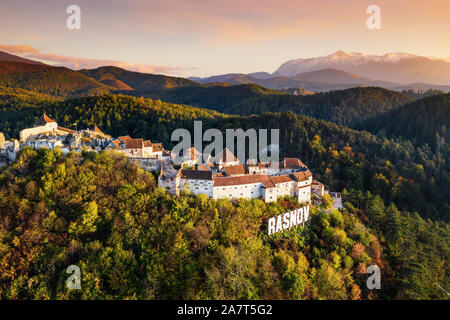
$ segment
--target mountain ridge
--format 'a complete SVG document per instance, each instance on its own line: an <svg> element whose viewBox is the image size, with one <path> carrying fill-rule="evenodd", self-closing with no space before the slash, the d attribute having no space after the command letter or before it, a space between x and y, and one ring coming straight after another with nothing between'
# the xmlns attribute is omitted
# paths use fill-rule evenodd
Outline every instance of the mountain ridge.
<svg viewBox="0 0 450 320"><path fill-rule="evenodd" d="M348 72L353 72L363 77L379 80L397 82L404 84L415 82L426 82L441 85L450 85L450 63L444 59L434 58L430 58L402 52L398 53L387 53L383 55L368 55L356 52L349 53L342 51L338 51L329 55L315 58L307 58L293 59L285 62L272 74L275 76L285 76L292 77L299 73L312 71L327 68L333 68Z"/></svg>
<svg viewBox="0 0 450 320"><path fill-rule="evenodd" d="M20 56L10 54L6 52L2 51L0 51L0 61L4 61L19 62L32 64L41 65L45 65L44 63L37 61L20 57Z"/></svg>

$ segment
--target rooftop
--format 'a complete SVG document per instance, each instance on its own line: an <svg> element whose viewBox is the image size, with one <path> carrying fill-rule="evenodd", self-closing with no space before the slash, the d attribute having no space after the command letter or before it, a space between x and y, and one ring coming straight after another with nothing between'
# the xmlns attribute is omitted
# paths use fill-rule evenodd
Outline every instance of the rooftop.
<svg viewBox="0 0 450 320"><path fill-rule="evenodd" d="M273 183L271 183L268 176L266 175L244 175L246 176L226 177L215 177L214 180L214 186L225 186L240 185L251 184L262 183L266 186L269 187L273 186Z"/></svg>
<svg viewBox="0 0 450 320"><path fill-rule="evenodd" d="M292 177L293 175L297 181L304 181L309 179L312 175L310 171L308 169L307 171L303 171L292 173Z"/></svg>
<svg viewBox="0 0 450 320"><path fill-rule="evenodd" d="M212 180L212 173L211 171L197 170L190 170L182 169L181 172L181 179L196 180Z"/></svg>
<svg viewBox="0 0 450 320"><path fill-rule="evenodd" d="M44 113L42 117L35 123L35 126L44 126L48 123L55 123L55 121L51 119Z"/></svg>
<svg viewBox="0 0 450 320"><path fill-rule="evenodd" d="M143 147L143 139L141 138L137 138L135 139L131 138L129 139L125 139L126 149L142 149Z"/></svg>
<svg viewBox="0 0 450 320"><path fill-rule="evenodd" d="M282 175L278 176L270 176L269 178L275 185L277 184L289 182L296 181L289 175Z"/></svg>
<svg viewBox="0 0 450 320"><path fill-rule="evenodd" d="M245 174L247 173L246 170L245 166L242 164L240 165L228 166L223 168L226 174L226 175L230 176L234 175Z"/></svg>

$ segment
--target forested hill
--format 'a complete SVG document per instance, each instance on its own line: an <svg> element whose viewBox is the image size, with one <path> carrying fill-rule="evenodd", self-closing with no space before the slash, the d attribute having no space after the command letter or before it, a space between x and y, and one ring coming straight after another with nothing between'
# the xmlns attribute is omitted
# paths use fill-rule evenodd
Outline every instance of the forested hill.
<svg viewBox="0 0 450 320"><path fill-rule="evenodd" d="M445 144L437 154L428 147L417 147L407 140L388 139L291 112L265 113L255 116L231 116L208 110L172 104L155 100L117 95L60 100L43 95L29 96L23 91L0 95L0 130L16 137L19 130L29 126L44 112L64 126L77 122L80 128L96 124L104 131L115 136L127 134L150 139L171 148L170 133L177 128L192 128L193 120L203 120L204 131L208 128L279 128L282 155L300 157L319 180L329 186L332 191L342 191L345 209L341 213L327 209L327 200L320 211L313 207L311 223L304 230L296 229L274 238L267 238L263 222L270 216L296 206L288 198L267 206L259 200L230 202L186 195L174 199L156 188L155 179L120 156L88 153L63 156L57 151L25 149L17 161L0 172L0 298L59 299L79 298L206 299L256 299L260 298L329 299L386 298L445 299L446 295L436 284L448 291L449 257L449 198L449 145ZM67 291L65 285L65 268L70 264L79 264L86 274L82 290ZM382 268L382 290L373 295L365 290L366 266L376 263Z"/></svg>
<svg viewBox="0 0 450 320"><path fill-rule="evenodd" d="M196 196L185 194L174 198L156 187L156 178L122 156L112 153L69 154L66 158L60 152L43 149L37 151L25 148L15 163L0 172L0 299L380 299L446 299L445 293L436 284L448 291L448 226L422 219L416 215L400 212L392 205L386 206L380 198L366 194L358 201L368 201L363 210L348 203L342 212L330 208L330 201L325 198L322 207L311 207L310 220L304 227L297 226L278 235L267 236L266 220L299 206L293 199L280 199L277 203L266 204L260 200L245 201L213 200L204 195ZM69 290L66 285L68 265L78 265L82 271L82 290ZM368 290L366 269L371 263L381 267L382 286L380 290Z"/></svg>
<svg viewBox="0 0 450 320"><path fill-rule="evenodd" d="M89 95L97 95L109 92L116 89L97 81L78 72L62 67L55 67L44 65L4 61L0 61L0 86L23 89L39 93L48 94L61 97L82 96Z"/></svg>
<svg viewBox="0 0 450 320"><path fill-rule="evenodd" d="M170 133L177 128L192 127L194 119L211 119L228 117L213 110L202 109L183 105L168 103L162 101L121 95L94 96L64 100L44 95L27 95L22 92L16 93L1 94L3 88L0 88L0 131L3 131L7 138L18 138L20 130L28 127L41 117L44 111L52 118L62 125L70 126L76 122L79 129L96 125L109 134L119 136L129 134L136 137L153 137L153 139L170 143Z"/></svg>
<svg viewBox="0 0 450 320"><path fill-rule="evenodd" d="M395 136L404 138L410 140L417 145L429 144L436 152L443 145L450 143L450 94L440 94L427 97L369 119L356 126L359 129L364 129L376 134L389 137Z"/></svg>
<svg viewBox="0 0 450 320"><path fill-rule="evenodd" d="M232 85L220 83L213 83L199 86L189 87L179 87L146 94L146 93L137 92L136 95L142 95L149 98L158 99L174 103L186 104L203 108L212 109L221 112L231 106L242 103L248 99L262 97L268 95L283 95L287 94L280 91L269 89L253 84ZM136 93L129 93L133 95Z"/></svg>
<svg viewBox="0 0 450 320"><path fill-rule="evenodd" d="M351 126L363 120L385 112L412 101L412 99L405 95L405 94L381 88L369 87L358 87L349 89L303 96L283 95L266 95L243 101L223 110L225 113L245 115L256 114L260 114L264 112L269 112L292 111L296 113L330 121L342 125Z"/></svg>
<svg viewBox="0 0 450 320"><path fill-rule="evenodd" d="M358 190L362 192L370 191L381 196L387 202L394 202L401 210L416 211L424 217L432 217L445 220L449 220L449 181L450 177L448 162L450 153L448 144L442 146L440 153L435 153L428 147L417 147L407 140L402 141L380 138L368 133L337 126L332 123L292 113L269 113L251 117L229 116L209 110L171 104L155 100L125 96L111 95L100 97L89 97L60 101L37 100L35 104L28 99L12 95L0 100L0 131L4 131L8 137L17 137L20 130L29 126L44 112L64 126L77 123L79 128L96 125L102 130L114 136L129 134L136 137L148 138L153 141L162 142L168 148L174 147L170 137L173 130L180 128L192 129L194 120L204 120L203 128L218 128L222 130L229 128L269 128L280 129L280 142L282 155L299 157L309 166L319 180L330 186L331 190Z"/></svg>
<svg viewBox="0 0 450 320"><path fill-rule="evenodd" d="M196 82L188 79L155 74L135 72L112 66L106 66L93 69L87 69L79 70L79 72L85 75L104 83L111 83L111 81L119 81L129 87L125 90L136 90L144 92L151 92L169 88L201 85ZM123 91L123 86L119 86L115 88Z"/></svg>

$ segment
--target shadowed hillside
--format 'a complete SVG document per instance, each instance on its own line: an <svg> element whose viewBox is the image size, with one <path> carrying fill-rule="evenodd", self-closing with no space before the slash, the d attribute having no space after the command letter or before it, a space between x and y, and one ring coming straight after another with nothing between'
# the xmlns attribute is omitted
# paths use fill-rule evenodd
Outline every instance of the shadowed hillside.
<svg viewBox="0 0 450 320"><path fill-rule="evenodd" d="M0 86L23 89L62 97L90 95L107 93L114 89L114 88L101 83L78 72L62 67L56 67L17 62L0 61Z"/></svg>
<svg viewBox="0 0 450 320"><path fill-rule="evenodd" d="M363 122L356 127L367 130L371 132L385 136L396 136L408 139L419 145L427 143L437 151L442 145L450 142L450 94L443 94L427 97L422 99L392 110Z"/></svg>
<svg viewBox="0 0 450 320"><path fill-rule="evenodd" d="M169 88L200 85L194 81L188 79L159 75L135 72L111 66L99 67L101 68L86 70L88 69L79 70L80 73L93 78L101 82L115 80L119 80L127 86L139 91L154 91ZM115 87L120 90L124 90L119 86Z"/></svg>
<svg viewBox="0 0 450 320"><path fill-rule="evenodd" d="M268 95L246 100L231 107L224 110L226 113L243 115L258 114L269 111L269 112L290 111L301 114L334 122L338 124L349 126L365 119L397 107L413 100L404 94L381 88L367 87L358 87L349 89L324 93L317 93L313 95L300 96L286 95Z"/></svg>

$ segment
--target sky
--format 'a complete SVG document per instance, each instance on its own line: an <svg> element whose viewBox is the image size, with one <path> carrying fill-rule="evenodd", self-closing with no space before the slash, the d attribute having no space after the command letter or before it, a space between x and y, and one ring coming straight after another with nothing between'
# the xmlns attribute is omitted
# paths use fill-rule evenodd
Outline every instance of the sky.
<svg viewBox="0 0 450 320"><path fill-rule="evenodd" d="M262 71L273 72L283 63L291 59L324 56L339 50L372 54L383 54L393 52L403 52L432 57L450 58L450 0L444 0L222 0L53 0L0 0L0 50L55 65L60 65L76 69L97 67L103 65L113 65L136 71L181 76L207 76L226 73L246 73ZM378 5L381 10L381 30L369 30L365 24L369 16L365 11L369 5ZM69 5L79 5L81 12L81 30L70 30L65 26L69 14L65 11Z"/></svg>

